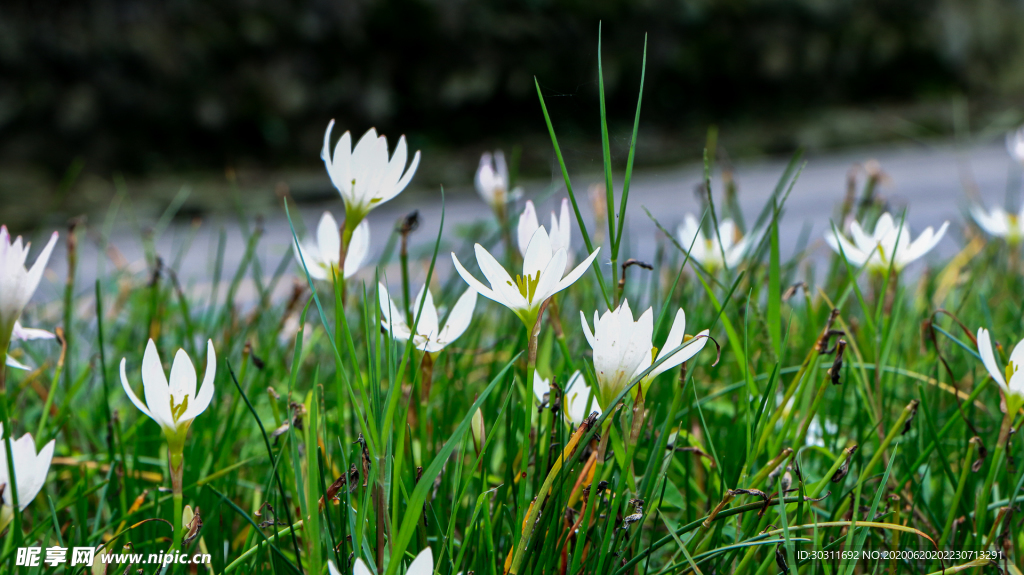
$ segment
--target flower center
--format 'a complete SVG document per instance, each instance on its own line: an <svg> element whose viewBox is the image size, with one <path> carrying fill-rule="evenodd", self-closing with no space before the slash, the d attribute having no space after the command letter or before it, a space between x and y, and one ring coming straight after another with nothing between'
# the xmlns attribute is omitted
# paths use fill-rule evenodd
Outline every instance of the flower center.
<svg viewBox="0 0 1024 575"><path fill-rule="evenodd" d="M180 404L176 404L172 394L170 399L171 407L171 411L173 419L177 422L187 409L188 403L188 395L186 394Z"/></svg>
<svg viewBox="0 0 1024 575"><path fill-rule="evenodd" d="M531 276L532 275L521 276L517 274L516 278L516 282L519 292L528 302L532 302L539 282L540 272L538 269L535 277ZM513 283L508 282L510 286Z"/></svg>
<svg viewBox="0 0 1024 575"><path fill-rule="evenodd" d="M1018 369L1018 366L1011 361L1008 364L1005 369L1005 373L1006 381L1008 386L1011 379Z"/></svg>

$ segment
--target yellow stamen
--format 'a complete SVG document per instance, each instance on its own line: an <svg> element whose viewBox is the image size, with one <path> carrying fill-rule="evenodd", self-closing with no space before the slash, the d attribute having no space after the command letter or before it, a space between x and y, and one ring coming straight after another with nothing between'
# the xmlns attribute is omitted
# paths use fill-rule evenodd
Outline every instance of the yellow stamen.
<svg viewBox="0 0 1024 575"><path fill-rule="evenodd" d="M516 287L518 287L520 293L527 301L532 303L540 277L540 271L538 270L535 277L528 275L524 277L517 274L516 279ZM513 283L508 282L510 286Z"/></svg>
<svg viewBox="0 0 1024 575"><path fill-rule="evenodd" d="M1019 369L1011 360L1005 369L1005 374L1007 385L1009 382L1015 373Z"/></svg>
<svg viewBox="0 0 1024 575"><path fill-rule="evenodd" d="M176 421L182 416L187 409L188 403L188 395L186 394L180 404L175 404L174 397L175 396L171 395L171 410L173 419Z"/></svg>

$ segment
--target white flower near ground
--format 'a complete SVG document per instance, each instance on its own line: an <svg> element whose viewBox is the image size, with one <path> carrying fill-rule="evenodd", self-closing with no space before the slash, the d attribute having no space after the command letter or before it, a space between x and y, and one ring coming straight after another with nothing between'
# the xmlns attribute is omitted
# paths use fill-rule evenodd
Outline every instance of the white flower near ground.
<svg viewBox="0 0 1024 575"><path fill-rule="evenodd" d="M120 370L122 385L131 402L141 411L160 425L169 444L173 446L182 446L192 420L205 411L211 403L214 393L214 382L216 371L216 356L212 341L208 339L207 352L207 365L201 388L197 389L197 374L191 360L182 348L177 351L171 368L169 381L166 376L154 341L150 339L144 353L141 372L146 402L142 402L132 389L126 373L126 358L121 359Z"/></svg>
<svg viewBox="0 0 1024 575"><path fill-rule="evenodd" d="M503 152L499 150L493 153L487 152L483 153L474 179L475 188L480 197L497 213L501 213L507 203L514 200L522 195L522 189L518 187L510 190L510 179L506 161Z"/></svg>
<svg viewBox="0 0 1024 575"><path fill-rule="evenodd" d="M432 575L434 570L434 566L432 554L430 547L426 547L416 556L406 572L406 575ZM361 558L356 558L353 568L353 575L371 575L373 574ZM341 572L335 564L329 560L328 565L330 575L341 575Z"/></svg>
<svg viewBox="0 0 1024 575"><path fill-rule="evenodd" d="M34 328L26 328L16 321L13 328L11 336L11 341L25 341L47 339L55 339L56 335L46 330ZM8 355L6 358L6 365L13 368L29 371L30 367L16 360Z"/></svg>
<svg viewBox="0 0 1024 575"><path fill-rule="evenodd" d="M11 449L14 461L13 465L19 506L20 510L24 511L36 497L44 486L53 455L56 440L51 440L37 453L32 435L26 433L17 440L11 440ZM0 504L0 532L13 520L13 498L10 466L7 460L6 449L0 447ZM0 437L4 431L3 425L0 423Z"/></svg>
<svg viewBox="0 0 1024 575"><path fill-rule="evenodd" d="M316 243L308 242L301 243L293 242L295 257L301 267L303 262L313 280L330 281L338 274L341 248L341 232L333 215L325 211L320 220L316 235ZM368 221L364 219L354 230L346 253L343 279L347 279L356 274L365 262L369 251L370 237Z"/></svg>
<svg viewBox="0 0 1024 575"><path fill-rule="evenodd" d="M994 381L999 384L1005 393L1017 396L1019 401L1024 401L1024 374L1020 369L1024 363L1024 341L1018 343L1009 355L1009 362L1005 369L999 369L989 331L984 328L979 328L977 334L977 346L984 366Z"/></svg>
<svg viewBox="0 0 1024 575"><path fill-rule="evenodd" d="M486 286L467 271L453 251L452 258L457 272L470 286L482 295L512 310L530 331L537 320L542 305L549 297L567 288L577 281L589 267L600 250L596 249L586 260L566 274L567 253L564 247L554 250L550 239L544 227L540 226L533 235L524 254L523 273L514 280L500 263L481 244L475 244L475 252L478 265L491 286Z"/></svg>
<svg viewBox="0 0 1024 575"><path fill-rule="evenodd" d="M408 151L404 134L400 138L389 161L387 139L372 128L363 135L352 149L352 135L347 130L335 145L333 155L330 148L330 137L335 120L331 120L326 131L321 155L330 178L344 200L348 222L351 227L361 222L370 211L396 196L407 187L415 173L420 160L420 151L415 153L411 162L406 169Z"/></svg>
<svg viewBox="0 0 1024 575"><path fill-rule="evenodd" d="M606 410L610 408L612 400L634 379L656 362L664 358L669 358L650 372L640 383L644 396L656 376L679 365L695 356L706 344L709 330L702 331L692 338L685 338L685 312L680 308L677 312L665 343L660 351L653 343L653 310L649 307L635 322L627 300L623 300L622 304L614 310L607 311L601 316L594 312L594 328L592 331L584 314L580 312L584 334L593 351L593 361L600 392L599 397L601 406ZM687 345L676 351L686 341Z"/></svg>
<svg viewBox="0 0 1024 575"><path fill-rule="evenodd" d="M24 242L19 235L12 243L7 226L0 226L0 344L3 348L0 352L5 354L15 326L25 307L32 297L38 285L58 237L58 232L53 232L47 244L39 254L31 268L26 268L25 264L30 248L30 242Z"/></svg>
<svg viewBox="0 0 1024 575"><path fill-rule="evenodd" d="M1006 142L1008 153L1019 163L1024 164L1024 126L1022 126L1014 131L1007 133Z"/></svg>
<svg viewBox="0 0 1024 575"><path fill-rule="evenodd" d="M1011 244L1019 243L1024 236L1024 210L1017 214L1008 212L1001 208L997 207L987 210L979 205L972 205L970 211L973 218L982 230L993 236L1005 238Z"/></svg>
<svg viewBox="0 0 1024 575"><path fill-rule="evenodd" d="M565 248L567 256L567 266L571 266L573 262L573 254L571 250L571 236L569 202L568 198L563 198L561 206L560 215L556 216L555 212L551 212L551 221L549 236L553 252ZM525 256L528 245L533 236L540 227L535 207L532 201L528 200L518 222L517 236L520 253Z"/></svg>
<svg viewBox="0 0 1024 575"><path fill-rule="evenodd" d="M592 391L578 369L569 378L563 389L562 410L567 420L576 425L581 424L592 412L596 412L599 416L602 412L595 394L594 401L590 402ZM533 390L538 401L544 403L546 396L550 396L550 388L551 380L543 378L535 369L534 377ZM587 405L589 401L591 405L589 409Z"/></svg>
<svg viewBox="0 0 1024 575"><path fill-rule="evenodd" d="M910 227L904 223L897 224L890 213L886 212L880 216L871 234L866 233L859 222L853 221L850 225L850 233L852 240L830 229L825 235L826 243L837 253L844 254L849 263L859 267L865 265L873 271L886 273L890 266L896 271L902 270L905 266L922 257L934 248L939 242L948 228L949 222L945 221L936 233L930 225L912 242Z"/></svg>
<svg viewBox="0 0 1024 575"><path fill-rule="evenodd" d="M709 238L701 231L699 221L691 214L687 214L677 231L678 240L684 250L689 250L690 256L711 272L723 267L733 268L741 262L750 245L750 235L742 237L733 219L725 219L721 222L717 233L712 233ZM723 260L723 250L725 255Z"/></svg>
<svg viewBox="0 0 1024 575"><path fill-rule="evenodd" d="M471 288L463 293L452 308L443 327L439 327L439 316L430 291L424 284L410 309L413 316L420 315L415 336L405 318L405 312L395 304L384 285L379 283L378 292L382 313L382 327L391 332L396 339L407 340L411 338L416 348L428 353L438 353L464 333L471 321L477 298L477 292Z"/></svg>

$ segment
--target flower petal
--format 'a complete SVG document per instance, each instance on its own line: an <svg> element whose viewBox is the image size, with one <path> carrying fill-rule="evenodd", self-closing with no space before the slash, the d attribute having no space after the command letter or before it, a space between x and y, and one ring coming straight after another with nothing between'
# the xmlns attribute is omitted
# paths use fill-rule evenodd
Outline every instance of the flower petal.
<svg viewBox="0 0 1024 575"><path fill-rule="evenodd" d="M983 328L979 328L977 334L977 347L983 363L991 378L1005 388L1007 385L1002 371L999 367L994 354L994 350L988 329Z"/></svg>
<svg viewBox="0 0 1024 575"><path fill-rule="evenodd" d="M685 214L683 223L677 228L677 234L681 247L691 255L689 256L702 264L706 261L707 257L706 250L706 240L695 217L691 214Z"/></svg>
<svg viewBox="0 0 1024 575"><path fill-rule="evenodd" d="M122 358L120 366L121 381L124 389L129 398L134 405L147 416L162 425L163 423L155 418L145 404L135 394L131 387L126 374L126 358Z"/></svg>
<svg viewBox="0 0 1024 575"><path fill-rule="evenodd" d="M567 288L577 281L587 270L600 251L600 246L582 262L574 268L571 272L561 279L553 293L556 293Z"/></svg>
<svg viewBox="0 0 1024 575"><path fill-rule="evenodd" d="M582 325L584 334L588 342L593 350L596 346L596 342L594 334L591 329L582 310L580 310L581 323ZM597 324L597 319L595 316L595 328Z"/></svg>
<svg viewBox="0 0 1024 575"><path fill-rule="evenodd" d="M353 568L353 575L372 575L372 573L365 563L361 558L356 558Z"/></svg>
<svg viewBox="0 0 1024 575"><path fill-rule="evenodd" d="M708 340L709 330L704 330L700 332L681 349L677 352L671 355L667 360L652 371L650 377L656 376L677 366L690 359L703 349Z"/></svg>
<svg viewBox="0 0 1024 575"><path fill-rule="evenodd" d="M432 294L425 284L417 295L411 308L411 312L415 323L418 317L418 323L416 323L416 333L424 335L431 338L437 338L439 330L439 322L436 308L433 301Z"/></svg>
<svg viewBox="0 0 1024 575"><path fill-rule="evenodd" d="M523 274L532 277L537 273L545 269L553 257L553 253L550 240L546 230L542 226L538 226L534 231L524 254L523 255ZM564 269L559 271L559 279Z"/></svg>
<svg viewBox="0 0 1024 575"><path fill-rule="evenodd" d="M538 219L536 213L535 207L532 201L527 200L523 211L519 218L517 229L517 237L520 253L525 256L528 247L532 238L533 238L539 227Z"/></svg>
<svg viewBox="0 0 1024 575"><path fill-rule="evenodd" d="M55 339L56 335L55 334L45 330L36 328L26 328L21 325L20 322L16 321L13 328L12 335L12 340L17 340L24 341L44 339Z"/></svg>
<svg viewBox="0 0 1024 575"><path fill-rule="evenodd" d="M550 395L550 384L551 380L542 377L537 370L534 370L533 387L533 391L539 402L543 402L545 395Z"/></svg>
<svg viewBox="0 0 1024 575"><path fill-rule="evenodd" d="M24 299L22 306L27 303L34 293L39 283L48 261L57 241L59 235L56 231L51 234L50 240L40 253L26 275L21 290Z"/></svg>
<svg viewBox="0 0 1024 575"><path fill-rule="evenodd" d="M538 306L549 297L558 291L557 288L565 269L566 253L564 249L559 249L548 262L546 266L538 278L533 298L530 302L530 306Z"/></svg>
<svg viewBox="0 0 1024 575"><path fill-rule="evenodd" d="M193 402L191 402L186 412L182 415L181 420L186 421L193 419L206 410L212 401L215 390L214 379L215 381L217 359L212 340L208 340L207 351L207 363L203 381L201 386Z"/></svg>
<svg viewBox="0 0 1024 575"><path fill-rule="evenodd" d="M427 546L419 553L410 565L405 575L433 575L434 566L431 548Z"/></svg>
<svg viewBox="0 0 1024 575"><path fill-rule="evenodd" d="M337 265L340 257L341 238L338 224L333 216L330 212L325 211L319 221L317 229L317 242L318 252L322 261L330 265Z"/></svg>
<svg viewBox="0 0 1024 575"><path fill-rule="evenodd" d="M497 301L514 310L529 307L525 296L520 293L519 289L503 266L480 244L475 244L474 248L478 265L490 284L494 293L498 294L501 299ZM482 295L487 295L481 292Z"/></svg>
<svg viewBox="0 0 1024 575"><path fill-rule="evenodd" d="M344 276L346 280L356 274L363 265L366 259L369 250L370 240L369 222L364 218L353 231L346 256L344 270Z"/></svg>
<svg viewBox="0 0 1024 575"><path fill-rule="evenodd" d="M848 262L854 266L859 267L865 264L869 257L858 247L854 245L841 234L834 230L829 230L824 237L827 244L838 254L845 257Z"/></svg>
<svg viewBox="0 0 1024 575"><path fill-rule="evenodd" d="M325 267L318 251L316 247L309 244L302 245L293 241L293 249L295 253L295 258L301 268L302 267L312 279L321 281L329 279L325 272Z"/></svg>
<svg viewBox="0 0 1024 575"><path fill-rule="evenodd" d="M507 307L508 305L500 295L486 286L467 271L458 259L454 252L451 253L454 266L457 272L469 286L483 296Z"/></svg>
<svg viewBox="0 0 1024 575"><path fill-rule="evenodd" d="M1024 398L1024 368L1024 344L1024 340L1015 346L1009 357L1009 361L1013 367L1013 372L1007 382L1007 386L1011 392L1020 395Z"/></svg>
<svg viewBox="0 0 1024 575"><path fill-rule="evenodd" d="M164 427L175 427L175 421L172 416L170 405L171 395L169 385L163 369L159 355L154 342L150 338L143 357L142 368L142 377L146 402L152 418Z"/></svg>
<svg viewBox="0 0 1024 575"><path fill-rule="evenodd" d="M195 400L197 381L196 371L192 362L188 355L183 349L179 349L176 353L173 361L170 373L169 384L170 390L174 403L179 404L183 402L187 396L190 404Z"/></svg>
<svg viewBox="0 0 1024 575"><path fill-rule="evenodd" d="M445 325L440 334L438 339L445 345L452 342L463 334L471 322L477 299L477 291L469 287L457 301L450 311Z"/></svg>

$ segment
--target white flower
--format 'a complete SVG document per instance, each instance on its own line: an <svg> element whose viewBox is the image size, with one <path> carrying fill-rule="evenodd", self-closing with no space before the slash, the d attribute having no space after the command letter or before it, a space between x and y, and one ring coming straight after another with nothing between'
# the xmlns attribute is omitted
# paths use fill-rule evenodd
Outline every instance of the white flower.
<svg viewBox="0 0 1024 575"><path fill-rule="evenodd" d="M6 226L0 226L0 346L4 346L0 352L5 353L15 324L20 317L25 307L33 295L41 279L44 270L58 237L58 233L54 231L49 241L37 257L31 268L26 269L25 264L31 243L24 242L19 235L12 243Z"/></svg>
<svg viewBox="0 0 1024 575"><path fill-rule="evenodd" d="M179 446L183 443L188 429L193 419L207 409L213 399L216 368L216 358L212 340L208 340L206 370L201 388L197 391L197 374L191 361L184 349L179 349L175 356L170 373L170 381L166 376L155 343L150 338L145 351L142 364L142 378L146 403L142 402L132 390L126 374L126 358L121 359L120 370L122 385L129 398L137 408L160 425L169 443Z"/></svg>
<svg viewBox="0 0 1024 575"><path fill-rule="evenodd" d="M54 339L56 335L45 330L34 328L23 328L20 323L16 321L13 327L11 338L12 341L25 341L43 339ZM28 366L14 359L8 355L6 359L6 365L13 368L24 370L30 370Z"/></svg>
<svg viewBox="0 0 1024 575"><path fill-rule="evenodd" d="M504 209L505 204L516 197L520 190L509 191L510 179L503 152L499 150L493 153L485 152L482 156L475 177L475 186L478 193L496 212Z"/></svg>
<svg viewBox="0 0 1024 575"><path fill-rule="evenodd" d="M426 547L416 556L406 572L406 575L432 575L434 568L432 553L430 548ZM357 558L353 567L353 575L373 575L361 558ZM341 572L333 562L329 560L328 564L330 575L341 575Z"/></svg>
<svg viewBox="0 0 1024 575"><path fill-rule="evenodd" d="M368 212L398 195L410 182L420 162L420 151L416 152L410 164L406 170L407 147L404 135L400 137L394 152L389 161L387 139L372 128L363 135L353 149L351 144L352 136L347 130L335 145L333 156L330 151L330 135L335 122L331 120L326 131L321 155L333 184L339 191L345 202L349 225L353 227L363 219Z"/></svg>
<svg viewBox="0 0 1024 575"><path fill-rule="evenodd" d="M650 307L635 321L626 299L616 310L609 310L599 317L595 310L593 332L581 310L581 320L586 338L593 350L594 366L600 390L599 398L603 408L608 409L612 400L635 378L657 361L668 356L666 361L654 369L640 382L644 396L656 376L683 363L697 354L706 344L709 331L705 329L689 340L685 336L685 312L680 308L677 312L665 343L660 352L653 344L653 311ZM683 344L684 340L690 342L677 352L672 352Z"/></svg>
<svg viewBox="0 0 1024 575"><path fill-rule="evenodd" d="M300 265L304 262L310 276L317 280L332 280L338 273L341 245L341 233L336 221L330 213L325 211L320 220L317 230L315 246L312 242L292 243L296 259ZM368 221L364 219L354 230L346 253L344 271L344 280L352 277L364 264L369 250L370 238Z"/></svg>
<svg viewBox="0 0 1024 575"><path fill-rule="evenodd" d="M850 225L851 242L846 237L831 230L825 234L825 240L834 251L845 254L846 259L855 266L867 265L873 271L886 272L890 265L897 271L923 256L937 245L950 223L945 221L936 233L930 226L921 233L916 240L912 241L910 229L905 223L896 224L890 213L886 212L879 217L872 234L868 235L857 221L853 221Z"/></svg>
<svg viewBox="0 0 1024 575"><path fill-rule="evenodd" d="M1024 236L1024 210L1018 214L1010 213L997 206L990 211L979 205L972 205L970 209L972 217L984 231L993 236L1006 238L1009 243L1018 243Z"/></svg>
<svg viewBox="0 0 1024 575"><path fill-rule="evenodd" d="M1009 154L1017 161L1024 164L1024 126L1022 126L1014 131L1009 132L1006 137L1006 143Z"/></svg>
<svg viewBox="0 0 1024 575"><path fill-rule="evenodd" d="M680 244L684 250L689 250L690 256L710 271L723 267L723 250L725 254L724 265L728 268L733 268L741 262L750 244L750 236L741 237L736 224L730 219L726 219L721 222L717 234L712 232L711 237L706 237L701 230L698 220L692 214L687 214L684 219L684 223L679 226L677 233ZM718 242L721 235L721 244Z"/></svg>
<svg viewBox="0 0 1024 575"><path fill-rule="evenodd" d="M463 334L468 327L476 304L477 294L471 287L460 297L452 308L445 325L440 328L438 313L429 289L424 284L410 309L414 317L419 313L420 317L416 329L416 335L412 338L415 348L428 353L438 353L453 341ZM405 312L395 304L384 285L379 283L378 291L382 313L382 326L393 334L396 339L408 340L413 333L404 318Z"/></svg>
<svg viewBox="0 0 1024 575"><path fill-rule="evenodd" d="M51 439L37 454L33 437L27 433L16 440L11 439L11 449L14 460L14 468L17 485L17 493L20 510L24 511L32 502L44 486L54 451L55 441ZM2 503L0 510L0 532L13 518L13 495L5 447L0 444L0 496ZM0 437L5 430L0 423Z"/></svg>
<svg viewBox="0 0 1024 575"><path fill-rule="evenodd" d="M573 256L570 243L571 237L569 202L567 198L563 198L560 216L552 212L549 236L553 252L565 248L567 255L567 266L572 266ZM539 226L538 218L533 202L528 200L518 222L518 243L520 252L524 256L529 243Z"/></svg>
<svg viewBox="0 0 1024 575"><path fill-rule="evenodd" d="M478 265L492 287L487 287L466 270L453 251L452 256L456 270L468 284L482 295L509 308L521 319L528 329L533 329L543 302L556 293L567 288L580 278L598 254L600 247L589 255L587 259L563 277L566 268L567 254L564 247L554 251L546 231L542 225L534 234L524 255L523 274L517 275L515 281L495 258L479 244L475 244L475 252Z"/></svg>
<svg viewBox="0 0 1024 575"><path fill-rule="evenodd" d="M1019 370L1024 364L1024 342L1019 342L1014 348L1009 357L1009 362L1005 370L1000 369L997 363L989 331L984 328L979 328L977 335L977 347L983 363L993 380L1001 386L1004 392L1016 395L1024 401L1024 374Z"/></svg>
<svg viewBox="0 0 1024 575"><path fill-rule="evenodd" d="M569 378L563 389L563 396L561 408L567 420L579 426L593 411L599 415L603 412L598 404L596 395L588 410L587 405L593 392L583 377L581 372L577 370ZM533 389L538 401L543 403L550 394L550 379L544 379L535 369Z"/></svg>

